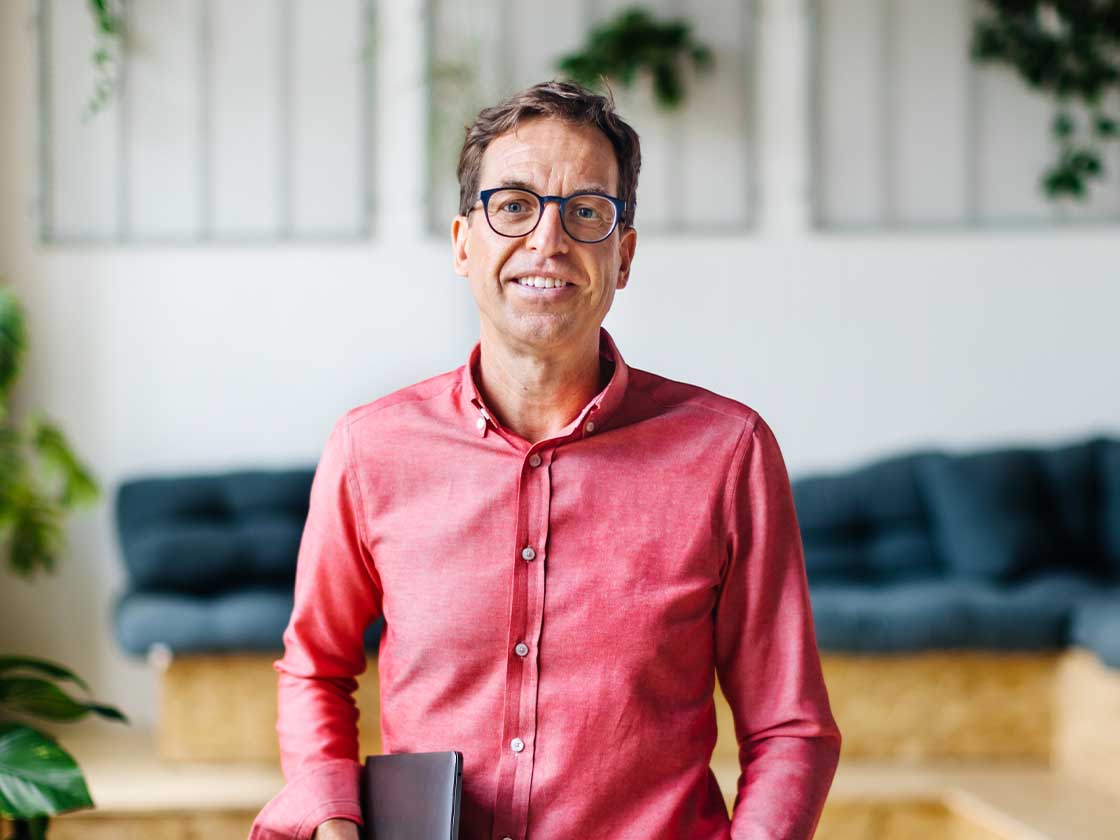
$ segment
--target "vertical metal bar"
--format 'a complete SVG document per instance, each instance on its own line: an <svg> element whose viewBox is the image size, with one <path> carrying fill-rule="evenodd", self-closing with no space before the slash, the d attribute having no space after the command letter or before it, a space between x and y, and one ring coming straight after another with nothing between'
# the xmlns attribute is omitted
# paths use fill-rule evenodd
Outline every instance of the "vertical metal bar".
<svg viewBox="0 0 1120 840"><path fill-rule="evenodd" d="M291 103L292 83L292 60L291 56L293 37L292 14L292 0L280 0L278 7L278 81L277 85L278 145L278 238L287 239L292 237L292 167L293 152Z"/></svg>
<svg viewBox="0 0 1120 840"><path fill-rule="evenodd" d="M807 16L807 38L809 50L807 75L808 79L807 115L806 124L808 135L809 160L807 165L809 181L810 206L810 225L815 229L827 228L829 222L824 211L823 200L824 194L822 180L826 173L822 158L822 138L823 128L822 107L824 99L821 68L825 65L821 32L821 0L805 0L804 8Z"/></svg>
<svg viewBox="0 0 1120 840"><path fill-rule="evenodd" d="M435 0L424 0L423 10L425 33L425 58L426 98L424 135L425 139L426 172L424 188L425 220L428 231L434 235L437 231L436 217L437 173L436 133L437 129L435 114L437 95L436 86L439 82L435 69L437 28L434 17L442 11L442 5Z"/></svg>
<svg viewBox="0 0 1120 840"><path fill-rule="evenodd" d="M739 63L737 73L743 96L742 115L743 186L746 201L745 216L741 224L734 227L751 228L757 223L758 192L756 152L757 148L757 100L758 58L757 54L758 40L759 0L744 0L741 6Z"/></svg>
<svg viewBox="0 0 1120 840"><path fill-rule="evenodd" d="M497 93L502 99L513 92L516 62L515 45L512 35L512 18L515 7L512 0L501 0L501 12L498 16L499 26L499 43L501 47L502 62L500 68L502 90ZM488 56L483 60L489 60ZM494 92L489 92L491 96Z"/></svg>
<svg viewBox="0 0 1120 840"><path fill-rule="evenodd" d="M1118 192L1120 195L1120 139L1114 138L1112 140L1114 151L1114 163L1113 174ZM1116 113L1120 114L1120 91L1116 91L1114 98L1114 103L1117 109ZM1120 204L1118 204L1118 208L1113 218L1120 222Z"/></svg>
<svg viewBox="0 0 1120 840"><path fill-rule="evenodd" d="M895 74L897 61L896 43L898 27L894 0L880 0L879 53L880 98L880 143L882 151L881 182L882 221L889 226L897 224L897 157L895 128L897 123Z"/></svg>
<svg viewBox="0 0 1120 840"><path fill-rule="evenodd" d="M51 86L50 65L52 56L50 31L51 19L51 0L36 0L36 12L38 63L37 81L39 112L38 165L39 181L38 188L39 236L41 242L51 242L54 236L53 169L51 136L52 132L52 108L53 102Z"/></svg>
<svg viewBox="0 0 1120 840"><path fill-rule="evenodd" d="M118 97L118 124L117 161L118 165L117 192L117 239L123 242L131 240L132 236L131 224L131 197L132 169L131 138L129 130L131 110L128 79L129 75L129 43L131 35L131 16L129 0L121 0L120 15Z"/></svg>
<svg viewBox="0 0 1120 840"><path fill-rule="evenodd" d="M684 217L681 198L683 196L684 182L683 171L684 167L683 110L685 106L683 101L675 111L667 115L665 121L667 148L667 157L669 168L667 180L670 194L669 210L666 221L669 232L680 233L684 224ZM670 5L672 15L676 18L683 18L682 0L671 0Z"/></svg>
<svg viewBox="0 0 1120 840"><path fill-rule="evenodd" d="M357 234L366 238L371 234L374 209L374 192L372 184L373 132L374 61L373 56L376 40L376 0L362 0L360 7L360 22L362 37L362 59L359 63L360 73L359 88L361 100L359 104L360 126L359 149L360 162L361 204L362 217Z"/></svg>
<svg viewBox="0 0 1120 840"><path fill-rule="evenodd" d="M197 60L199 100L198 105L198 128L199 226L198 239L210 240L214 237L213 224L213 128L212 115L213 103L212 70L213 58L212 37L211 0L197 0Z"/></svg>
<svg viewBox="0 0 1120 840"><path fill-rule="evenodd" d="M980 220L980 127L982 110L980 100L982 92L981 85L981 75L966 46L965 134L965 222L970 226L976 226ZM966 45L971 42L971 34L978 16L978 0L964 0L966 25Z"/></svg>
<svg viewBox="0 0 1120 840"><path fill-rule="evenodd" d="M580 18L582 26L586 36L597 21L597 16L595 12L595 0L582 0L580 7Z"/></svg>

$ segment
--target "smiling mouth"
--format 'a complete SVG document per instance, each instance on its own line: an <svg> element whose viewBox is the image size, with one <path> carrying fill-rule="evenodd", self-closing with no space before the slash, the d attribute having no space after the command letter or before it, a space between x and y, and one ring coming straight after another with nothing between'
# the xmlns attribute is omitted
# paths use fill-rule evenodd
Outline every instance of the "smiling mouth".
<svg viewBox="0 0 1120 840"><path fill-rule="evenodd" d="M528 276L516 278L511 282L516 282L518 285L529 288L548 289L560 288L575 285L567 281L555 278L535 276Z"/></svg>

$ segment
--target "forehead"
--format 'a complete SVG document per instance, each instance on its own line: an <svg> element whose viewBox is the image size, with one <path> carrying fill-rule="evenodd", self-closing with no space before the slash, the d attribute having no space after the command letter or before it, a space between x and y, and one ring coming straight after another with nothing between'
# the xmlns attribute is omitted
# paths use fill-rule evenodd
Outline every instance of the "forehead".
<svg viewBox="0 0 1120 840"><path fill-rule="evenodd" d="M618 188L618 166L613 147L606 135L595 126L573 124L556 118L535 118L521 123L490 142L483 155L480 170L480 189L500 185L507 181L520 181L536 187L543 191L559 190L566 192L581 189L597 188L615 194Z"/></svg>

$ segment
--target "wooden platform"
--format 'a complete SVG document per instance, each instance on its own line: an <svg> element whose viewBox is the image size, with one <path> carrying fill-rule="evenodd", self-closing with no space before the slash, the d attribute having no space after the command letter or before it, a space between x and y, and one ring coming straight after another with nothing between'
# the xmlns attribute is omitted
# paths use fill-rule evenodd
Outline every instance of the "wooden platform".
<svg viewBox="0 0 1120 840"><path fill-rule="evenodd" d="M1060 654L1035 655L974 652L933 653L911 656L823 656L822 661L834 711L845 739L841 762L816 838L822 840L1116 840L1120 837L1120 670L1106 668L1089 652L1073 649ZM57 840L244 840L257 811L282 787L275 730L276 656L258 654L175 658L159 663L160 702L157 732L139 732L103 722L55 730L84 768L97 809L56 817L49 835ZM737 780L736 745L730 709L718 689L715 697L719 734L712 765L730 810ZM359 681L358 702L361 755L380 752L377 662L373 659Z"/></svg>
<svg viewBox="0 0 1120 840"><path fill-rule="evenodd" d="M1060 759L1068 768L1089 767L1086 777L1092 784L1110 761L1120 765L1120 670L1106 668L1089 652L1073 649L1057 655L971 651L865 656L824 654L822 664L833 710L843 735L843 758L918 761L966 759L1048 762ZM159 676L158 744L161 757L171 760L277 760L275 655L253 654L172 658L162 664ZM358 682L360 748L364 754L380 752L377 660L371 657ZM730 710L717 685L715 699L720 734L714 755L734 757L737 749ZM1120 797L1120 777L1112 789Z"/></svg>
<svg viewBox="0 0 1120 840"><path fill-rule="evenodd" d="M915 765L904 762L847 760L840 765L816 840L1063 840L1116 840L1120 802L1047 767L1027 762L943 762ZM154 733L101 727L60 734L60 739L83 766L97 809L63 815L51 821L51 840L245 840L255 814L284 783L279 770L271 762L168 762L158 758ZM739 769L733 760L716 759L712 766L730 809Z"/></svg>

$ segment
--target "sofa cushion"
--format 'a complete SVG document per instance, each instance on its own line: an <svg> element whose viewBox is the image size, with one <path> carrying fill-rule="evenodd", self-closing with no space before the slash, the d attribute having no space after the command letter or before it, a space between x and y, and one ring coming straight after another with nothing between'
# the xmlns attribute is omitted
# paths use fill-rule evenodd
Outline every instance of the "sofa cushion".
<svg viewBox="0 0 1120 840"><path fill-rule="evenodd" d="M1071 638L1072 643L1093 651L1103 663L1113 668L1120 668L1120 587L1114 587L1108 595L1086 600L1075 608L1072 620Z"/></svg>
<svg viewBox="0 0 1120 840"><path fill-rule="evenodd" d="M1101 491L1097 511L1100 528L1100 542L1103 547L1105 563L1113 577L1120 579L1120 440L1104 440L1100 445L1100 452L1098 460Z"/></svg>
<svg viewBox="0 0 1120 840"><path fill-rule="evenodd" d="M1039 450L1038 454L1051 502L1049 521L1061 541L1062 567L1088 573L1104 578L1120 577L1120 564L1111 567L1101 531L1105 485L1101 475L1107 468L1106 462L1110 441L1103 437L1096 437L1085 441ZM1120 469L1116 473L1116 506L1120 511ZM1120 457L1116 466L1120 468Z"/></svg>
<svg viewBox="0 0 1120 840"><path fill-rule="evenodd" d="M942 573L942 566L932 539L924 502L920 495L915 471L916 455L907 455L886 459L842 475L813 476L792 480L791 485L804 547L807 574L811 584L851 580L897 580L928 577Z"/></svg>
<svg viewBox="0 0 1120 840"><path fill-rule="evenodd" d="M176 653L255 651L283 651L283 631L290 620L293 603L293 592L290 586L285 588L249 587L230 590L214 597L129 591L118 597L113 604L113 624L118 642L127 653L144 655L152 644L161 643ZM376 651L384 621L379 619L367 628L364 642L366 649Z"/></svg>
<svg viewBox="0 0 1120 840"><path fill-rule="evenodd" d="M1037 451L1018 449L1001 449L966 455L936 453L923 458L918 471L928 495L935 534L951 574L964 579L1004 582L1020 578L1065 556L1053 516L1054 504Z"/></svg>
<svg viewBox="0 0 1120 840"><path fill-rule="evenodd" d="M205 594L244 584L291 584L307 510L313 470L234 471L218 475L135 479L120 486L116 508L122 551L130 576L130 588L137 590Z"/></svg>
<svg viewBox="0 0 1120 840"><path fill-rule="evenodd" d="M1107 590L1092 578L1069 574L1051 574L1008 586L976 581L936 579L876 585L850 583L814 586L810 594L818 644L822 650L854 652L906 652L941 649L1047 650L1068 645L1072 615L1078 603Z"/></svg>

